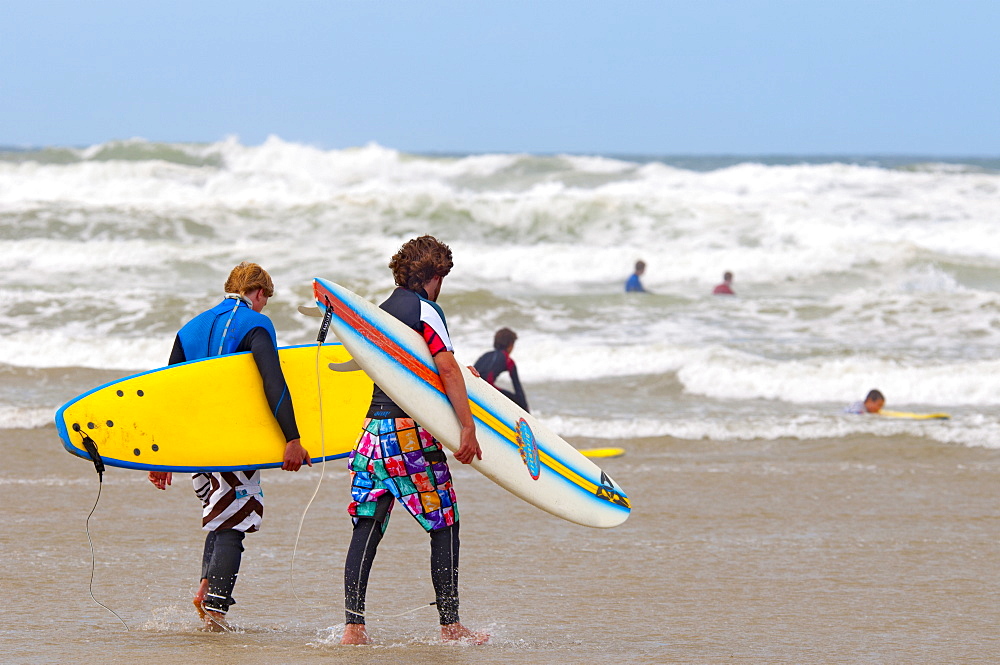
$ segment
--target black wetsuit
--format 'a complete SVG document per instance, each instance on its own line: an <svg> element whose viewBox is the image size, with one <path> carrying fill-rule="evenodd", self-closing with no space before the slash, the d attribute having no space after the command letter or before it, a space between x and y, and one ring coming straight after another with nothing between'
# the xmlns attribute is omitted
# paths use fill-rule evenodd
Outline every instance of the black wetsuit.
<svg viewBox="0 0 1000 665"><path fill-rule="evenodd" d="M366 591L371 567L384 532L394 498L393 493L385 492L378 497L372 517L354 514L354 527L345 565L345 621L349 624L364 624ZM431 573L440 625L459 623L458 600L459 523L456 510L452 523L423 524L431 539ZM422 335L432 355L453 350L442 311L436 304L428 300L426 292L397 288L380 307ZM359 446L367 432L390 430L409 417L376 384L366 423L368 428L359 439ZM352 496L358 482L369 483L371 474L354 465L360 461L355 451L348 466L352 471ZM421 451L428 463L447 467L444 452L435 444L435 452Z"/></svg>
<svg viewBox="0 0 1000 665"><path fill-rule="evenodd" d="M522 386L520 382L515 362L510 357L504 349L495 349L482 355L476 362L474 366L482 378L495 387L496 378L505 371L509 372L514 389L514 394L497 386L497 389L523 409L529 411L527 400Z"/></svg>

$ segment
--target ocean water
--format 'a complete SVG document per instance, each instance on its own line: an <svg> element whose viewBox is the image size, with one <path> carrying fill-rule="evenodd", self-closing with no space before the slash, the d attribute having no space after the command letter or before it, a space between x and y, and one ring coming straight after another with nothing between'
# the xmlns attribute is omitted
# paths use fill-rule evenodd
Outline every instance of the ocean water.
<svg viewBox="0 0 1000 665"><path fill-rule="evenodd" d="M0 319L0 428L43 427L61 402L108 379L165 364L176 328L216 300L229 269L244 258L261 263L274 277L278 293L268 308L284 345L307 342L315 337L316 321L296 314L296 306L309 302L311 277L325 276L377 301L392 289L387 258L408 238L428 232L452 246L456 264L442 295L460 360L469 364L490 347L494 330L507 325L520 335L514 355L534 409L565 435L620 442L644 436L691 440L819 439L857 434L916 437L957 446L1000 447L1000 186L1000 160L935 160L870 157L630 157L506 154L422 157L375 145L345 150L322 150L273 138L256 147L232 139L212 144L158 144L137 140L73 148L0 152L0 292L6 305ZM893 410L949 412L949 422L908 422L845 417L840 410L873 387L884 391ZM646 295L625 295L621 286L638 258L647 262ZM736 298L710 296L725 269L735 272Z"/></svg>
<svg viewBox="0 0 1000 665"><path fill-rule="evenodd" d="M261 145L118 142L84 148L0 151L0 505L0 586L9 598L0 630L4 663L193 663L567 663L996 663L1000 657L1000 568L998 564L1000 461L1000 161L846 157L410 155L377 145L330 152L273 138ZM57 406L94 386L166 363L175 332L189 317L218 302L228 270L244 259L268 268L278 289L267 308L283 345L314 341L318 322L295 311L310 302L312 277L330 278L377 302L392 290L388 259L402 242L428 232L452 246L456 265L441 294L460 361L472 364L502 325L520 334L514 352L533 412L579 447L622 446L626 455L601 463L630 496L634 512L619 528L598 531L564 522L514 498L470 469L453 464L462 513L462 621L494 636L487 647L442 646L436 637L425 535L403 515L393 518L374 568L368 596L374 647L342 647L342 572L349 535L347 474L340 462L294 474L265 470L266 514L261 532L248 536L229 635L201 634L190 602L201 568L200 510L185 478L160 493L138 472L110 468L99 487L91 464L63 452L52 421ZM845 415L843 406L881 388L891 410L951 413L951 420L925 422ZM647 262L646 294L624 294L622 285L639 258ZM735 298L710 295L725 270L735 272Z"/></svg>

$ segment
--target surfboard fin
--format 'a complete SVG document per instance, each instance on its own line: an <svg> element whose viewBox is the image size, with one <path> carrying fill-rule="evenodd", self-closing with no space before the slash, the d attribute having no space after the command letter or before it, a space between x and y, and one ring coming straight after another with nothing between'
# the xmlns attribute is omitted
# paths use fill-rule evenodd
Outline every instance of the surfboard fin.
<svg viewBox="0 0 1000 665"><path fill-rule="evenodd" d="M354 359L341 363L329 363L329 369L336 372L347 372L360 371L361 368L356 361Z"/></svg>
<svg viewBox="0 0 1000 665"><path fill-rule="evenodd" d="M308 316L317 318L321 318L323 314L317 306L300 305L297 309L302 314Z"/></svg>

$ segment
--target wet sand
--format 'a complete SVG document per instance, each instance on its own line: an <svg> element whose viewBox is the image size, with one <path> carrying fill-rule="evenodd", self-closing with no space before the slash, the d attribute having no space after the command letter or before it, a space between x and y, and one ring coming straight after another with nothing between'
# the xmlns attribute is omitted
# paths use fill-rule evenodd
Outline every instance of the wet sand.
<svg viewBox="0 0 1000 665"><path fill-rule="evenodd" d="M462 622L495 636L485 648L438 643L426 536L401 510L394 516L373 572L368 602L375 647L341 647L343 561L350 529L344 510L347 480L342 461L329 464L317 499L309 511L290 573L296 528L319 476L318 468L297 474L265 471L266 513L262 532L250 535L230 617L240 632L221 635L201 633L190 600L198 581L202 542L198 504L184 475L166 492L157 492L140 472L109 468L90 528L96 550L94 595L124 618L131 631L89 598L91 560L84 523L99 489L93 466L64 452L53 428L0 431L0 500L5 508L0 540L6 607L1 629L5 663L353 663L661 663L996 663L1000 653L1000 450L951 446L914 439L719 442L652 439L638 441L572 440L581 447L621 445L629 452L602 464L632 497L634 514L621 528L599 531L562 522L512 497L470 469L455 469L462 515Z"/></svg>

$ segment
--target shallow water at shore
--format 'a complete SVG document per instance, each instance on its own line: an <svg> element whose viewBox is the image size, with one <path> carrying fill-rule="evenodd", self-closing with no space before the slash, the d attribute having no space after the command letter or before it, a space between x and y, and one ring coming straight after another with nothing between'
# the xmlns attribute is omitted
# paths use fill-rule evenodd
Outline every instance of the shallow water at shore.
<svg viewBox="0 0 1000 665"><path fill-rule="evenodd" d="M231 617L239 632L222 635L200 634L190 599L196 586L203 540L197 503L183 475L167 492L157 492L140 472L109 468L90 528L97 556L93 594L123 617L131 632L89 597L90 559L85 523L99 486L92 465L63 452L53 427L0 431L0 448L8 461L0 472L0 499L7 508L0 543L7 597L27 600L0 628L8 662L204 662L216 659L251 665L276 662L575 663L605 660L627 663L994 663L1000 653L1000 571L999 450L937 444L923 439L851 437L842 440L692 441L664 438L618 441L628 453L602 464L628 490L635 509L627 523L612 530L593 530L562 522L516 499L467 468L455 469L463 516L461 579L463 623L494 634L487 647L442 646L436 638L436 612L429 607L392 619L431 600L426 535L401 512L393 518L373 572L369 600L374 647L340 647L343 561L350 529L345 511L346 473L338 461L328 465L318 497L308 512L290 571L299 520L320 475L319 468L296 474L265 471L266 514L262 532L250 535ZM580 448L608 441L571 439Z"/></svg>

